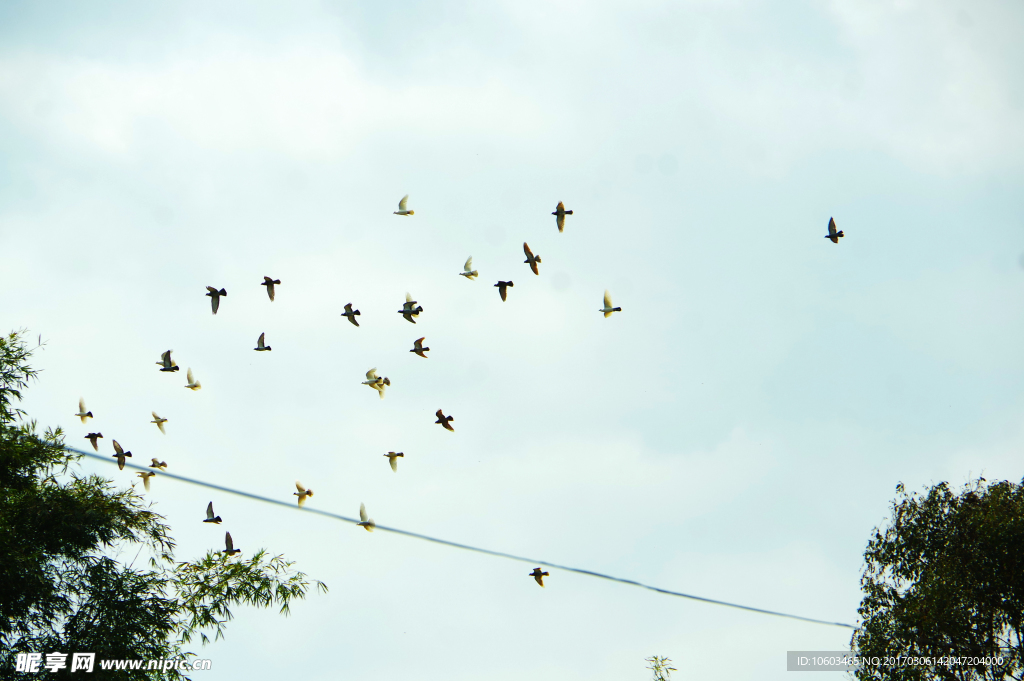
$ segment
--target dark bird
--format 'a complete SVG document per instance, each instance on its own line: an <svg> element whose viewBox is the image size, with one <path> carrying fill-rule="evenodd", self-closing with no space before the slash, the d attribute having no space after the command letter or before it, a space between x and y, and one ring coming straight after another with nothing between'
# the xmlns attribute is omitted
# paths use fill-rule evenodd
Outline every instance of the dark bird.
<svg viewBox="0 0 1024 681"><path fill-rule="evenodd" d="M229 555L229 556L240 552L239 548L235 550L232 538L230 532L226 532L225 539L225 550L222 552Z"/></svg>
<svg viewBox="0 0 1024 681"><path fill-rule="evenodd" d="M543 577L549 576L549 573L545 571L542 571L540 567L536 567L530 574L541 587L544 587Z"/></svg>
<svg viewBox="0 0 1024 681"><path fill-rule="evenodd" d="M844 237L843 231L837 231L836 225L833 218L831 216L828 226L828 235L825 236L825 238L829 239L834 243L838 244L838 238Z"/></svg>
<svg viewBox="0 0 1024 681"><path fill-rule="evenodd" d="M102 433L89 433L84 437L89 440L94 448L94 450L98 452L98 448L97 439L103 437Z"/></svg>
<svg viewBox="0 0 1024 681"><path fill-rule="evenodd" d="M422 346L422 342L426 337L422 337L414 341L414 348L409 351L413 352L422 357L427 358L426 354L423 354L431 349L431 348Z"/></svg>
<svg viewBox="0 0 1024 681"><path fill-rule="evenodd" d="M151 463L149 467L155 468L159 470L166 470L167 466L167 462L162 462L155 458L151 458Z"/></svg>
<svg viewBox="0 0 1024 681"><path fill-rule="evenodd" d="M219 308L221 296L226 296L226 290L222 288L219 290L211 286L207 286L208 293L205 295L211 297L212 313L216 314Z"/></svg>
<svg viewBox="0 0 1024 681"><path fill-rule="evenodd" d="M542 261L540 256L535 256L525 241L523 245L525 255L528 257L524 262L530 265L531 269L535 275L539 274L537 265L541 263Z"/></svg>
<svg viewBox="0 0 1024 681"><path fill-rule="evenodd" d="M499 288L499 291L502 301L506 301L507 291L507 287L513 287L514 285L512 281L498 281L494 286Z"/></svg>
<svg viewBox="0 0 1024 681"><path fill-rule="evenodd" d="M212 501L208 504L206 511L206 519L203 520L204 523L210 523L219 524L223 521L219 515L215 516L213 508Z"/></svg>
<svg viewBox="0 0 1024 681"><path fill-rule="evenodd" d="M172 350L168 350L161 354L161 360L156 363L161 366L160 372L170 372L179 371L180 369L171 357Z"/></svg>
<svg viewBox="0 0 1024 681"><path fill-rule="evenodd" d="M390 465L393 471L397 473L397 457L404 457L404 453L400 452L389 452L383 456L389 458Z"/></svg>
<svg viewBox="0 0 1024 681"><path fill-rule="evenodd" d="M119 470L123 470L125 463L125 458L133 456L130 451L126 452L123 449L115 439L112 442L116 454L111 457L117 459Z"/></svg>
<svg viewBox="0 0 1024 681"><path fill-rule="evenodd" d="M74 415L80 417L83 424L85 423L87 418L92 418L93 416L92 411L86 411L85 406L84 399L80 397L79 404L79 412Z"/></svg>
<svg viewBox="0 0 1024 681"><path fill-rule="evenodd" d="M439 409L436 413L438 420L434 423L440 424L446 429L450 431L454 432L454 428L451 426L450 422L454 420L454 416L445 416L442 409Z"/></svg>
<svg viewBox="0 0 1024 681"><path fill-rule="evenodd" d="M361 315L361 312L358 310L353 310L351 302L344 306L345 312L341 316L347 317L350 322L354 325L358 327L359 325L358 321L355 318L356 315Z"/></svg>
<svg viewBox="0 0 1024 681"><path fill-rule="evenodd" d="M396 312L403 315L403 316L408 322L416 323L414 317L419 315L423 310L422 306L417 306L417 301L412 299L411 294L407 293L406 296L406 301L403 305L403 309Z"/></svg>
<svg viewBox="0 0 1024 681"><path fill-rule="evenodd" d="M574 214L572 210L565 211L564 203L560 201L557 205L556 210L551 214L556 216L556 222L559 232L563 232L565 221L565 216Z"/></svg>
<svg viewBox="0 0 1024 681"><path fill-rule="evenodd" d="M272 303L275 298L275 291L274 286L282 283L279 279L273 279L267 276L264 276L264 281L260 284L267 287L267 293Z"/></svg>
<svg viewBox="0 0 1024 681"><path fill-rule="evenodd" d="M258 351L270 351L273 349L269 346L265 346L265 333L261 333L258 339L258 346L253 350Z"/></svg>

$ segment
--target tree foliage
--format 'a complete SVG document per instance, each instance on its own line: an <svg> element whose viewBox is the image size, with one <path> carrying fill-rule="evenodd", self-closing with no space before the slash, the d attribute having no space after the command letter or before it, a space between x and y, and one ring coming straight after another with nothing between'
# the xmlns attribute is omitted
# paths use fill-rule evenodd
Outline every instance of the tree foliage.
<svg viewBox="0 0 1024 681"><path fill-rule="evenodd" d="M1003 658L1003 664L888 666L867 666L857 672L857 679L895 681L991 679L1020 678L1024 669L1022 630L1024 623L1024 486L1005 481L991 484L980 478L957 494L944 482L920 494L907 494L900 483L888 527L876 531L865 552L866 566L861 580L864 596L859 611L862 624L853 637L852 646L860 655L881 658L900 656Z"/></svg>
<svg viewBox="0 0 1024 681"><path fill-rule="evenodd" d="M82 476L76 468L79 456L65 449L60 428L40 432L17 406L28 383L38 375L27 363L32 352L16 332L0 338L0 679L13 673L16 652L95 652L97 659L162 659L192 656L183 648L198 635L203 644L222 636L225 623L232 618L232 605L277 606L286 615L293 600L304 598L311 584L303 573L292 571L292 563L261 550L247 560L212 552L191 562L174 562L175 544L163 519L132 489L117 489L113 482L96 475ZM158 672L107 671L104 678L182 678L181 671ZM145 549L149 557L145 570L117 560L118 555L138 555ZM326 590L324 583L314 582L319 590Z"/></svg>

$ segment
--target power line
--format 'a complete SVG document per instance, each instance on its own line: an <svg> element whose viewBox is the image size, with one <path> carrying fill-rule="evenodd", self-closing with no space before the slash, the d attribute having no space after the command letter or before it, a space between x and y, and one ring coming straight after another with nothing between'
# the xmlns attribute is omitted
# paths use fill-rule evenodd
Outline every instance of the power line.
<svg viewBox="0 0 1024 681"><path fill-rule="evenodd" d="M635 581L588 570L561 565L547 561L528 558L512 554L458 543L396 528L375 524L375 529L381 530L461 549L533 564L538 564L561 570L590 576L639 587L659 593L717 605L725 606L753 612L820 624L855 629L853 625L790 614L708 598L660 588ZM292 510L317 514L355 524L359 520L319 509L302 507L283 501L166 472L161 470L157 475L188 483L288 508ZM113 458L69 447L66 448L72 452L109 463L115 463ZM134 464L126 461L125 466L148 472L148 467Z"/></svg>

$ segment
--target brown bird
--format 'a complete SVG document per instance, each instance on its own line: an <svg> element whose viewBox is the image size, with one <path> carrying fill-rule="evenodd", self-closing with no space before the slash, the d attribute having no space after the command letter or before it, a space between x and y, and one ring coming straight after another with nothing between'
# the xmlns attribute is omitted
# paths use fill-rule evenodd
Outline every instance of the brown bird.
<svg viewBox="0 0 1024 681"><path fill-rule="evenodd" d="M205 295L211 297L212 313L217 314L219 308L221 296L226 296L226 290L222 288L219 290L211 286L207 286L208 293Z"/></svg>
<svg viewBox="0 0 1024 681"><path fill-rule="evenodd" d="M345 312L340 316L346 316L350 322L354 325L358 327L359 325L358 321L355 318L356 315L361 315L361 312L358 310L353 310L352 304L350 302L344 306Z"/></svg>
<svg viewBox="0 0 1024 681"><path fill-rule="evenodd" d="M535 256L525 241L523 245L525 255L528 257L524 262L530 265L531 269L535 275L539 274L537 265L541 263L542 261L540 256Z"/></svg>
<svg viewBox="0 0 1024 681"><path fill-rule="evenodd" d="M537 567L530 574L541 587L544 587L543 577L549 576L549 573L545 571L541 571L541 567Z"/></svg>
<svg viewBox="0 0 1024 681"><path fill-rule="evenodd" d="M302 508L307 498L313 496L313 492L311 489L307 489L297 480L295 484L297 492L292 494L298 497L298 506Z"/></svg>
<svg viewBox="0 0 1024 681"><path fill-rule="evenodd" d="M167 462L162 462L155 458L152 458L149 467L155 468L161 470L166 470L167 466Z"/></svg>
<svg viewBox="0 0 1024 681"><path fill-rule="evenodd" d="M397 457L404 457L404 453L400 452L389 452L383 456L389 458L390 465L393 471L397 473Z"/></svg>
<svg viewBox="0 0 1024 681"><path fill-rule="evenodd" d="M112 442L116 454L111 457L117 459L119 470L123 470L125 463L125 458L133 456L130 451L126 452L123 449L115 439Z"/></svg>
<svg viewBox="0 0 1024 681"><path fill-rule="evenodd" d="M143 479L145 490L148 491L150 490L150 478L157 474L154 472L149 472L144 471L137 473L137 477L141 477Z"/></svg>
<svg viewBox="0 0 1024 681"><path fill-rule="evenodd" d="M94 448L94 450L98 452L98 448L97 439L103 437L102 433L90 433L84 437L89 440Z"/></svg>
<svg viewBox="0 0 1024 681"><path fill-rule="evenodd" d="M512 281L499 281L494 286L499 288L499 291L502 301L506 300L507 291L507 287L513 287L514 285Z"/></svg>
<svg viewBox="0 0 1024 681"><path fill-rule="evenodd" d="M840 237L844 237L843 231L837 231L836 225L833 218L831 216L828 226L828 234L824 238L830 239L833 243L837 244Z"/></svg>
<svg viewBox="0 0 1024 681"><path fill-rule="evenodd" d="M220 516L215 516L213 509L212 500L208 505L206 512L206 519L203 520L204 523L210 523L219 524L223 521Z"/></svg>
<svg viewBox="0 0 1024 681"><path fill-rule="evenodd" d="M222 552L229 555L229 556L240 552L239 548L235 550L232 538L230 532L226 532L225 539L225 550Z"/></svg>
<svg viewBox="0 0 1024 681"><path fill-rule="evenodd" d="M87 418L92 418L93 416L92 411L86 411L85 406L84 399L80 397L79 404L79 412L74 415L79 416L83 424L85 423Z"/></svg>
<svg viewBox="0 0 1024 681"><path fill-rule="evenodd" d="M438 420L434 423L440 424L446 429L450 431L454 432L454 428L451 426L450 422L454 420L454 416L445 416L442 409L439 409L436 413Z"/></svg>
<svg viewBox="0 0 1024 681"><path fill-rule="evenodd" d="M274 286L282 283L279 279L273 279L267 276L264 276L264 280L261 285L267 286L267 293L272 303L275 298L275 291Z"/></svg>
<svg viewBox="0 0 1024 681"><path fill-rule="evenodd" d="M431 349L428 347L424 348L422 345L422 341L426 338L422 337L414 341L414 348L409 351L413 352L422 357L427 358L426 354L423 354Z"/></svg>
<svg viewBox="0 0 1024 681"><path fill-rule="evenodd" d="M559 232L563 232L565 221L565 216L573 214L572 210L565 211L564 203L560 201L557 205L556 210L550 214L557 216L556 217L556 222Z"/></svg>

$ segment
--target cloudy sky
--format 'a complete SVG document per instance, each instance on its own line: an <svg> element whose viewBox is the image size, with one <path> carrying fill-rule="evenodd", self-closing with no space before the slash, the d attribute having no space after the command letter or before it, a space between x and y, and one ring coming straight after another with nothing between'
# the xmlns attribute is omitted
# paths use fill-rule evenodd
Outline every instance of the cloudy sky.
<svg viewBox="0 0 1024 681"><path fill-rule="evenodd" d="M63 425L73 446L95 428L136 453L166 459L174 472L289 501L297 478L316 491L311 506L352 516L362 501L382 524L763 608L855 624L863 548L902 480L909 487L1024 476L1022 181L1024 177L1024 7L1018 3L914 0L856 2L565 0L394 2L63 3L6 2L0 8L0 234L2 330L25 328L46 340L24 408L43 425ZM305 679L647 679L645 656L672 657L681 679L785 679L786 650L844 650L851 632L677 599L554 569L542 590L527 575L533 565L472 554L156 478L150 496L172 527L181 561L220 547L225 527L246 555L261 547L284 555L331 589L296 605L291 617L239 607L224 640L201 650L219 679L279 678L299 672ZM166 348L204 384L199 392L183 390L184 374L161 374L153 363ZM360 383L371 366L393 381L384 401ZM425 307L415 328L395 313L408 291ZM560 199L575 212L560 235L550 213ZM522 263L524 240L544 259L537 277ZM211 498L226 522L220 529L199 523ZM206 285L228 289L218 316L211 315ZM607 320L598 311L605 288L624 310ZM133 476L97 462L82 465L129 485ZM97 416L85 428L73 417L80 395ZM823 238L830 215L847 234L837 246ZM265 274L283 280L272 304L259 284ZM438 407L455 416L453 434L432 423ZM349 301L363 312L357 329L339 315ZM421 334L432 349L426 361L407 351ZM492 286L499 278L516 282L504 304ZM170 419L164 436L149 422L151 409ZM471 254L480 280L456 276ZM392 215L407 192L415 217ZM381 455L404 450L397 475ZM261 331L274 351L251 352Z"/></svg>

